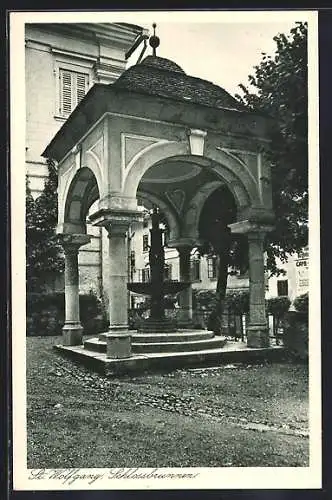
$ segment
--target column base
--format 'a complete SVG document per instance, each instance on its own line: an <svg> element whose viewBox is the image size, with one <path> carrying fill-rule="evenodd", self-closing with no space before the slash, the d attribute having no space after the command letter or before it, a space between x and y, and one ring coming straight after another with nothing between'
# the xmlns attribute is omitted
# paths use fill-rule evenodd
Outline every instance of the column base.
<svg viewBox="0 0 332 500"><path fill-rule="evenodd" d="M188 327L192 327L193 321L192 309L190 308L181 308L176 311L176 317L177 323L180 328L183 327L183 328Z"/></svg>
<svg viewBox="0 0 332 500"><path fill-rule="evenodd" d="M117 332L115 333L111 331L109 333L103 334L103 338L107 343L107 347L106 354L107 358L118 359L125 359L131 357L131 342L132 338L131 334L128 330L124 330L121 332Z"/></svg>
<svg viewBox="0 0 332 500"><path fill-rule="evenodd" d="M81 324L76 322L74 323L65 323L64 327L62 329L62 341L64 346L70 346L81 345L82 343L83 328Z"/></svg>
<svg viewBox="0 0 332 500"><path fill-rule="evenodd" d="M262 348L269 347L269 333L267 325L249 325L247 328L247 346L253 348Z"/></svg>

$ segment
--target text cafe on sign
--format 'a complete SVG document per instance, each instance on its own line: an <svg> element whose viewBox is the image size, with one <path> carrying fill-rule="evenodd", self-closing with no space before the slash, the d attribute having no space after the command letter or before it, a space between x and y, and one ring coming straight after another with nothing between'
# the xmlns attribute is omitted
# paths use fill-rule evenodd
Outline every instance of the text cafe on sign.
<svg viewBox="0 0 332 500"><path fill-rule="evenodd" d="M304 251L298 254L298 258L296 261L296 278L297 294L302 294L307 292L309 287L309 253L306 248Z"/></svg>

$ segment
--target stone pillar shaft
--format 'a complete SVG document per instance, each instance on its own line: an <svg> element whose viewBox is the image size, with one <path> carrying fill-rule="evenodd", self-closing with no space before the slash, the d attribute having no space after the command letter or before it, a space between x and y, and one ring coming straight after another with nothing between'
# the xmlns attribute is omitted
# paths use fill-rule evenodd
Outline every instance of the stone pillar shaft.
<svg viewBox="0 0 332 500"><path fill-rule="evenodd" d="M62 244L64 249L65 261L65 323L62 330L63 336L63 344L68 346L73 345L80 345L82 342L82 335L83 329L80 320L79 297L79 278L78 257L79 247L90 242L90 236L83 234L62 234Z"/></svg>
<svg viewBox="0 0 332 500"><path fill-rule="evenodd" d="M110 331L128 330L127 292L127 256L126 233L128 229L128 225L113 225L109 230L109 303L110 325Z"/></svg>
<svg viewBox="0 0 332 500"><path fill-rule="evenodd" d="M65 256L65 315L66 323L80 323L79 302L79 281L78 258L78 247L75 245L69 245L64 248Z"/></svg>
<svg viewBox="0 0 332 500"><path fill-rule="evenodd" d="M192 286L190 285L189 287L179 293L179 304L181 308L179 322L186 322L191 323L193 315L192 310ZM187 246L178 248L179 257L180 281L191 282L191 267L190 263L191 251L191 247Z"/></svg>
<svg viewBox="0 0 332 500"><path fill-rule="evenodd" d="M268 328L265 303L265 287L264 264L264 233L260 232L252 232L248 233L249 253L249 291L250 295L249 300L250 311L249 318L249 324L247 332L247 342L249 347L267 347L269 343Z"/></svg>

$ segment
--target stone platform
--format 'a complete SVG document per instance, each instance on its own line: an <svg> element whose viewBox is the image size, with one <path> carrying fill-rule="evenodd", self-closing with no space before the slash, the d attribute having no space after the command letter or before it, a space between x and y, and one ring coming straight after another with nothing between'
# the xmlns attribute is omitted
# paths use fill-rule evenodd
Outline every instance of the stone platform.
<svg viewBox="0 0 332 500"><path fill-rule="evenodd" d="M178 330L177 332L171 333L147 333L133 332L131 336L132 341L131 345L132 353L135 354L185 352L199 351L211 349L222 348L226 343L225 337L218 336L214 336L213 332L204 330L200 331L194 330ZM97 338L89 339L84 342L84 348L91 351L97 352L106 353L106 341L103 333Z"/></svg>
<svg viewBox="0 0 332 500"><path fill-rule="evenodd" d="M62 355L71 359L75 362L83 364L93 370L108 376L119 376L137 374L152 371L170 371L181 368L216 366L229 363L241 362L248 363L280 359L284 351L283 347L253 348L248 348L244 342L226 342L224 337L214 337L213 333L204 330L196 331L180 331L175 334L141 334L133 332L132 339L132 357L123 359L112 359L106 357L106 342L101 335L97 338L91 338L85 341L83 345L70 347L58 345L54 348Z"/></svg>

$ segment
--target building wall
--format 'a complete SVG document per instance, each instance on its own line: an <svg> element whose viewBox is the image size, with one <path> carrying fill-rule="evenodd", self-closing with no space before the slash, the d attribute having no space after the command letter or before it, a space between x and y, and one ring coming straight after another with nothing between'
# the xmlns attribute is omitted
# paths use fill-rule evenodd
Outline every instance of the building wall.
<svg viewBox="0 0 332 500"><path fill-rule="evenodd" d="M87 75L88 81L87 91L95 82L112 83L126 68L125 53L132 45L137 35L143 31L141 27L106 23L104 24L27 24L25 34L26 123L26 170L32 195L36 199L43 190L48 174L46 160L41 155L47 145L66 120L67 115L61 114L60 83L61 69ZM102 295L102 255L107 254L108 241L106 235L101 239L101 229L88 225L87 232L92 235L91 243L82 247L79 254L80 274L80 291L87 293L91 290ZM57 288L63 288L63 277L57 281Z"/></svg>
<svg viewBox="0 0 332 500"><path fill-rule="evenodd" d="M273 277L268 280L267 298L278 296L284 287L280 286L280 282L287 282L287 294L292 301L298 296L303 294L309 291L309 255L307 247L299 254L296 253L288 257L288 262L286 263L278 262L278 266L285 271L285 274L278 277ZM278 281L279 283L279 294L278 291Z"/></svg>

